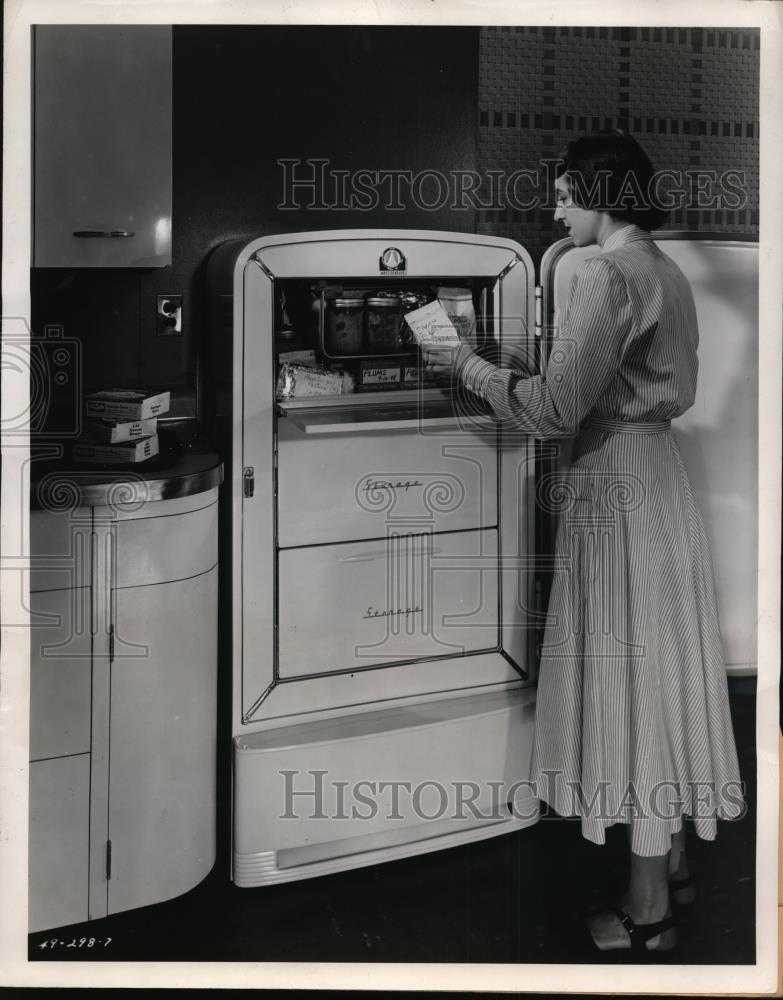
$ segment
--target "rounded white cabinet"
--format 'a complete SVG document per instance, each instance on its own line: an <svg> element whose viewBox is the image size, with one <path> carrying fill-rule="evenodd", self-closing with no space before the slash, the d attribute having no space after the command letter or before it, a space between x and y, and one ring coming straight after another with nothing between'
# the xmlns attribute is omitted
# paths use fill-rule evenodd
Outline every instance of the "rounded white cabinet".
<svg viewBox="0 0 783 1000"><path fill-rule="evenodd" d="M191 889L209 873L215 861L215 811L217 690L218 486L223 471L217 463L208 475L192 476L169 496L149 483L91 485L72 497L53 491L44 509L33 509L30 518L30 602L31 636L29 931L40 931L170 899Z"/></svg>

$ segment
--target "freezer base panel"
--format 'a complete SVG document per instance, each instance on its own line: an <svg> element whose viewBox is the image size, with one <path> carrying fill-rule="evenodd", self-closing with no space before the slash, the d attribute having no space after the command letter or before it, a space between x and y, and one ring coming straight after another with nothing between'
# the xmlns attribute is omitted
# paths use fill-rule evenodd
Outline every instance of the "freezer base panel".
<svg viewBox="0 0 783 1000"><path fill-rule="evenodd" d="M233 880L238 886L247 887L298 880L435 851L511 832L536 823L539 807L528 786L535 702L535 689L521 688L356 715L313 726L302 725L234 738L234 827Z"/></svg>
<svg viewBox="0 0 783 1000"><path fill-rule="evenodd" d="M409 831L410 840L404 843L394 843L394 832L389 833L387 843L378 842L377 846L352 846L350 853L342 854L319 861L312 860L286 867L288 860L284 853L272 851L253 854L240 854L235 851L233 857L233 881L239 888L249 888L317 877L446 849L508 833L533 825L538 817L517 819L510 816L502 821L484 823L458 831L434 833L430 826L438 826L434 823L419 832Z"/></svg>

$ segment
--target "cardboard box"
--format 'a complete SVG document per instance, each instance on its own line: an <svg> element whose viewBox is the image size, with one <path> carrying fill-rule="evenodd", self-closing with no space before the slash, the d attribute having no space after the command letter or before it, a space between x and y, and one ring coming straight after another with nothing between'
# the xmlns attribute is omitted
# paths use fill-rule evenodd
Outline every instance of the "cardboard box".
<svg viewBox="0 0 783 1000"><path fill-rule="evenodd" d="M86 412L88 417L113 418L123 418L130 421L147 419L167 413L170 405L170 391L152 393L142 390L120 389L111 389L93 393L86 398Z"/></svg>
<svg viewBox="0 0 783 1000"><path fill-rule="evenodd" d="M74 459L78 461L112 464L136 464L144 461L158 454L159 450L159 442L157 434L150 437L126 443L114 444L97 444L78 442L74 444L73 451Z"/></svg>
<svg viewBox="0 0 783 1000"><path fill-rule="evenodd" d="M149 419L133 421L117 422L110 420L92 420L87 422L83 436L86 442L102 442L114 444L149 437L157 433L157 418L153 417Z"/></svg>

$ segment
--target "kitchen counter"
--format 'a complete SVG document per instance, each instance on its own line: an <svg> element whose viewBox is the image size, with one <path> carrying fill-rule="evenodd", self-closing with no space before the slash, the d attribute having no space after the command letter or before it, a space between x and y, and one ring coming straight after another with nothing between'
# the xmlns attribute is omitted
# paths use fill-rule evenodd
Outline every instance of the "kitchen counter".
<svg viewBox="0 0 783 1000"><path fill-rule="evenodd" d="M223 480L223 466L198 422L192 419L160 421L158 428L160 453L153 458L135 465L117 465L77 462L72 459L70 442L59 448L65 454L53 458L51 445L31 443L32 468L30 490L31 509L60 511L87 506L135 505L149 501L174 499L194 495L218 486Z"/></svg>

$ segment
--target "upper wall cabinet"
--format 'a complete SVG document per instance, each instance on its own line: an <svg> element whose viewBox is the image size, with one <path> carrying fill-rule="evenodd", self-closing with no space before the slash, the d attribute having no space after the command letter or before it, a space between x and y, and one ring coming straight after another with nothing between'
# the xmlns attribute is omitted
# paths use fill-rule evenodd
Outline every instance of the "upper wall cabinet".
<svg viewBox="0 0 783 1000"><path fill-rule="evenodd" d="M168 26L109 26L60 25L34 27L34 234L33 267L159 267L171 264L172 164L172 29Z"/></svg>

